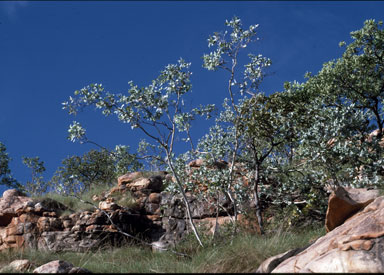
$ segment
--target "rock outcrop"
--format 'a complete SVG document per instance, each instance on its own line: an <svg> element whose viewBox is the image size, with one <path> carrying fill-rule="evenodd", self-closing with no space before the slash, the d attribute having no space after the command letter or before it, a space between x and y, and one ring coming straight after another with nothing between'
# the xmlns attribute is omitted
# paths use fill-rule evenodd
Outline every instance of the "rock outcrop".
<svg viewBox="0 0 384 275"><path fill-rule="evenodd" d="M345 215L346 219L339 225L334 227L331 231L306 248L297 250L292 253L287 252L269 259L259 267L258 272L286 273L317 272L331 273L336 272L345 272L352 273L359 272L363 273L374 272L384 272L384 197L377 197L373 202L371 196L377 196L376 192L369 192L362 196L362 190L348 190L348 195L343 191L339 190L348 205L362 204L363 206L359 210L353 209L354 214ZM332 194L331 197L339 196L341 194ZM271 265L274 261L279 264ZM288 258L283 256L290 254ZM361 203L364 202L371 201L370 203Z"/></svg>
<svg viewBox="0 0 384 275"><path fill-rule="evenodd" d="M135 172L118 177L118 185L107 192L96 195L92 198L96 208L91 211L84 211L67 214L66 206L50 199L36 201L13 189L5 191L0 201L0 250L15 248L19 249L28 248L50 251L75 251L80 252L98 248L104 245L119 246L125 244L127 239L119 230L149 242L161 241L165 245L177 243L186 233L191 232L183 200L181 195L174 195L164 191L164 181L173 179L165 172L160 172L148 176L148 173L140 172ZM198 227L206 229L208 233L212 233L218 228L232 221L226 212L220 212L218 218L217 217L214 199L200 200L188 193L187 197L190 204L193 219ZM229 205L228 199L223 194L219 202L222 205ZM226 164L221 162L218 166Z"/></svg>
<svg viewBox="0 0 384 275"><path fill-rule="evenodd" d="M131 235L139 236L146 240L158 239L164 230L161 226L157 224L146 215L143 215L136 211L115 206L104 202L103 206L93 211L84 211L68 215L60 215L65 206L58 203L52 200L44 200L40 202L36 202L20 193L15 190L6 190L0 201L0 206L4 206L0 211L1 222L0 231L0 251L5 249L14 248L32 248L41 250L56 251L76 251L80 252L99 247L105 244L110 244L116 246L123 245L126 238L119 233L111 221L125 232Z"/></svg>
<svg viewBox="0 0 384 275"><path fill-rule="evenodd" d="M378 190L369 190L362 188L349 188L337 187L335 191L330 195L328 202L328 208L326 214L326 218L325 225L327 232L331 231L336 227L344 223L344 221L365 207L380 195Z"/></svg>

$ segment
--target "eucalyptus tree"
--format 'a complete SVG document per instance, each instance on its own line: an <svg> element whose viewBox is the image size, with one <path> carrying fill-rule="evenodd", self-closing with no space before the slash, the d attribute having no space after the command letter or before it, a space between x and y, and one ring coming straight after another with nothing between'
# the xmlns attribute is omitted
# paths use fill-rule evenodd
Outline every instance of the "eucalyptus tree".
<svg viewBox="0 0 384 275"><path fill-rule="evenodd" d="M384 32L381 21L366 20L363 27L359 30L351 32L352 42L348 45L344 42L339 43L341 47L345 47L345 51L340 58L325 63L319 73L313 76L309 74L308 80L304 85L305 90L320 102L319 113L314 121L313 125L309 131L307 137L312 136L315 132L324 133L323 139L332 139L332 146L327 146L328 150L325 150L326 141L320 143L319 152L323 159L322 164L328 166L329 173L333 173L332 180L337 183L339 181L334 170L341 165L332 166L328 164L341 162L348 166L346 170L351 178L356 179L356 173L361 174L364 169L371 180L378 181L378 177L382 168L381 160L383 155L383 150L379 143L383 137L384 123L383 103L384 97ZM327 157L330 153L334 154L336 150L338 151L332 162ZM375 134L371 133L376 128ZM320 147L324 147L321 152ZM311 155L315 154L312 150Z"/></svg>
<svg viewBox="0 0 384 275"><path fill-rule="evenodd" d="M8 187L14 188L18 188L18 189L22 186L17 182L18 181L12 177L11 171L9 167L9 163L11 159L6 151L6 148L4 144L0 142L0 185L4 185Z"/></svg>
<svg viewBox="0 0 384 275"><path fill-rule="evenodd" d="M286 101L280 99L283 93L277 93L267 96L261 93L258 93L249 98L242 101L240 105L240 109L242 113L242 121L240 125L240 132L244 134L242 136L244 147L240 159L241 162L246 164L252 189L254 202L256 209L256 215L261 233L264 233L259 189L263 183L268 181L268 174L273 173L275 168L278 169L291 161L295 142L297 137L295 128L297 123L294 111L288 109Z"/></svg>
<svg viewBox="0 0 384 275"><path fill-rule="evenodd" d="M271 60L261 55L248 54L249 63L245 64L243 70L239 69L240 57L241 50L249 46L249 44L255 42L259 39L256 31L259 25L252 25L247 29L243 29L241 19L235 16L231 20L224 23L232 30L227 38L228 31L222 32L216 32L208 38L208 47L215 47L215 50L203 56L203 67L209 70L216 71L220 69L229 72L227 90L229 97L227 107L223 113L225 117L225 122L231 124L234 138L232 148L232 154L229 159L230 165L227 182L227 192L234 206L235 220L237 220L237 205L236 198L232 195L235 164L241 147L241 138L242 134L239 128L243 118L243 114L239 109L238 103L241 98L245 96L253 96L259 91L259 87L266 74L265 71L271 64Z"/></svg>
<svg viewBox="0 0 384 275"><path fill-rule="evenodd" d="M384 81L384 31L382 27L382 22L377 22L374 20L366 20L362 29L350 33L353 40L347 47L345 42L340 42L340 46L346 48L341 58L325 63L321 71L316 75L309 78L307 86L315 93L319 93L328 98L328 104L337 106L354 103L356 109L361 109L371 113L373 121L379 132L378 138L383 137L384 117L383 119Z"/></svg>
<svg viewBox="0 0 384 275"><path fill-rule="evenodd" d="M145 87L139 87L131 81L129 83L130 87L126 94L115 94L105 91L102 84L92 84L87 86L80 90L75 91L75 97L70 97L69 101L63 103L63 108L68 110L70 114L75 114L82 107L92 105L101 110L106 117L114 113L121 122L131 125L131 129L138 129L162 149L162 156L169 169L173 174L179 191L182 195L186 206L188 218L194 233L200 245L202 245L199 235L192 219L190 207L185 192L181 175L175 167L175 157L174 146L176 137L190 141L190 131L191 123L197 115L208 115L214 106L210 105L199 108L195 108L189 111L185 111L184 97L191 91L191 84L190 80L191 72L189 71L190 63L186 63L183 59L180 59L177 64L169 64L151 84ZM75 140L80 139L85 135L85 130L78 124L74 124L69 128L70 135L70 139Z"/></svg>

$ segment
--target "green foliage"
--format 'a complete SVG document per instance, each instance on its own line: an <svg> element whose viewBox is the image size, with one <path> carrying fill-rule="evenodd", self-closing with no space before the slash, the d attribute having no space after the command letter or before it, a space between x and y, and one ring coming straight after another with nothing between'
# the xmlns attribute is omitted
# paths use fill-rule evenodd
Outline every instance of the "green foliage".
<svg viewBox="0 0 384 275"><path fill-rule="evenodd" d="M116 146L115 150L111 152L104 149L99 151L95 150L92 150L82 156L74 156L66 158L62 162L62 166L58 168L52 180L53 185L56 191L63 194L68 194L81 193L85 191L89 191L91 187L102 186L104 185L109 186L116 183L117 177L126 173L129 171L135 171L141 167L140 163L137 161L136 156L129 153L129 147L125 146Z"/></svg>
<svg viewBox="0 0 384 275"><path fill-rule="evenodd" d="M351 36L354 41L348 45L340 43L346 50L339 59L325 63L321 71L317 75L308 75L308 81L301 87L312 99L312 103L307 107L311 116L306 116L311 125L302 134L301 154L318 172L318 177L320 181L338 185L354 184L356 186L381 184L381 172L383 164L383 149L379 143L383 135L384 61L384 31L381 27L383 23L372 20L366 20L362 29L352 32ZM373 129L377 129L376 135L370 135Z"/></svg>
<svg viewBox="0 0 384 275"><path fill-rule="evenodd" d="M367 20L362 29L351 33L353 42L346 47L341 58L326 63L318 74L305 74L308 80L303 83L285 83L283 91L265 95L260 88L272 61L260 54L246 53L245 49L258 40L257 33L258 25L252 25L245 29L237 16L225 23L228 30L215 33L208 38L208 46L214 50L203 56L203 67L212 71L223 70L228 72L228 94L216 122L194 147L190 133L192 121L203 115L209 118L214 107L210 105L188 110L184 101L190 93L192 85L190 79L190 64L181 59L175 64L169 64L151 84L143 88L129 82L129 91L123 95L106 92L101 84L91 84L75 92L75 96L63 104L70 114L74 114L83 107L92 105L99 109L107 116L113 114L123 123L128 123L132 129L139 129L154 143L140 142L138 154L150 164L154 171L166 166L174 175L176 182L167 184L167 190L184 194L186 190L191 191L202 198L213 198L217 208L223 209L219 202L221 196L230 197L235 214L245 211L242 206L253 198L260 225L262 208L267 204L285 208L298 217L315 215L323 213L327 195L325 188L336 185L371 186L381 186L384 165L383 150L380 141L383 136L384 54L384 33L381 22L377 23L373 20ZM86 136L86 131L75 121L69 128L70 141L90 142ZM191 150L176 156L173 144L178 141L185 141L191 145ZM186 170L186 163L197 158L204 159L202 168L191 171ZM213 168L219 162L229 164L219 168ZM248 179L250 186L243 186L243 177ZM207 189L202 192L199 184L206 185ZM247 63L242 56L243 52L248 55ZM368 135L376 128L376 135Z"/></svg>
<svg viewBox="0 0 384 275"><path fill-rule="evenodd" d="M25 165L31 169L31 181L29 181L25 184L24 189L25 191L31 195L38 195L42 194L48 190L49 184L49 183L44 181L42 174L46 170L44 166L44 162L40 161L40 157L24 157L22 158L24 166Z"/></svg>
<svg viewBox="0 0 384 275"><path fill-rule="evenodd" d="M11 171L9 167L10 158L6 152L6 148L4 144L0 142L0 185L4 185L11 188L19 188L21 187L17 180L12 177Z"/></svg>
<svg viewBox="0 0 384 275"><path fill-rule="evenodd" d="M381 22L377 23L373 20L366 20L363 29L350 33L354 41L347 48L342 57L334 61L327 62L317 75L307 74L308 81L302 84L294 82L285 84L285 90L268 96L258 92L259 85L266 74L262 72L271 64L267 58L254 59L245 68L243 81L237 76L238 54L257 33L249 32L244 37L240 19L236 17L226 24L233 29L229 39L225 38L226 33L214 33L208 41L210 46L216 46L216 51L204 56L204 67L210 70L224 69L230 72L229 87L230 100L226 101L218 121L230 123L233 127L227 127L225 131L233 133L230 141L223 142L222 134L213 139L203 141L205 151L211 146L214 151L218 151L217 147L223 148L221 158L231 158L224 150L238 150L235 160L247 165L248 177L261 187L260 197L280 206L293 207L299 216L309 216L318 210L324 211L327 195L324 188L330 185L377 186L382 184L383 147L379 144L383 136L384 54L384 33ZM302 209L295 206L295 201L303 202ZM250 98L238 98L239 94L249 94ZM368 136L377 127L377 134Z"/></svg>
<svg viewBox="0 0 384 275"><path fill-rule="evenodd" d="M206 115L208 117L215 105L202 106L185 112L184 95L191 91L191 85L190 80L191 72L189 72L190 63L186 63L183 59L179 59L178 64L169 64L151 84L146 87L140 88L131 81L129 83L130 88L126 94L113 94L105 91L101 84L91 84L84 88L75 92L75 98L70 97L69 101L63 103L64 107L71 114L76 114L79 108L92 105L101 110L106 117L113 113L121 122L130 124L131 129L139 129L157 145L157 149L161 149L160 154L155 159L167 165L169 169L173 174L176 180L177 189L183 196L187 209L189 219L198 240L199 238L191 217L189 206L182 184L182 180L178 172L174 166L175 161L174 148L174 144L176 137L191 142L190 137L190 125L196 116ZM85 135L85 130L76 122L70 126L69 133L69 139L72 141L78 140L81 142L88 141Z"/></svg>
<svg viewBox="0 0 384 275"><path fill-rule="evenodd" d="M375 22L375 20L366 20L362 29L350 33L353 40L354 41L345 47L345 42L340 44L346 49L341 58L325 63L321 71L315 76L309 78L308 83L310 89L312 93L319 93L323 96L328 98L329 104L336 105L349 105L351 102L355 104L355 108L369 111L377 127L381 132L383 127L383 114L382 105L384 93L383 87L384 79L384 65L383 61L384 51L384 31L382 27L382 22Z"/></svg>

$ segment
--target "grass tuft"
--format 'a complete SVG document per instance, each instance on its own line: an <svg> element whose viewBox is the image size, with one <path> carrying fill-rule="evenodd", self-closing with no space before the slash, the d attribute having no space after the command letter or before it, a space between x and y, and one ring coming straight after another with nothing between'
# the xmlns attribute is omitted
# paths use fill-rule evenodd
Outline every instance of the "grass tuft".
<svg viewBox="0 0 384 275"><path fill-rule="evenodd" d="M50 192L40 196L35 196L31 198L37 201L41 201L47 198L52 199L65 205L69 209L62 212L61 215L71 214L71 213L90 210L89 211L95 210L91 205L81 202L78 198L71 196L67 196L52 192ZM108 185L97 185L92 187L89 191L83 193L78 195L83 201L93 202L92 197L95 195L99 195L110 190L112 186ZM97 205L97 203L94 204Z"/></svg>

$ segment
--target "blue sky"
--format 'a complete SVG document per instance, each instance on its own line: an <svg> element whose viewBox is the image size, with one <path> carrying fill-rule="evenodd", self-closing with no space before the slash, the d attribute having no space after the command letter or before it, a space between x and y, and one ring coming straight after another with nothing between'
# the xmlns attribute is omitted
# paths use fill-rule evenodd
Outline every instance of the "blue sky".
<svg viewBox="0 0 384 275"><path fill-rule="evenodd" d="M302 81L306 71L318 72L324 62L340 57L342 50L337 46L341 40L350 41L350 32L361 28L365 19L384 20L384 2L376 1L243 1L140 1L96 1L56 1L0 1L0 142L4 143L12 160L10 166L14 177L24 184L30 177L30 171L22 163L22 156L32 157L39 156L45 163L46 169L45 178L49 180L64 158L74 155L80 155L94 148L90 145L73 143L66 139L68 126L74 120L80 121L86 129L89 138L112 149L116 144L130 145L134 150L141 136L125 125L120 124L114 117L106 118L91 109L75 117L68 115L61 105L74 91L92 83L101 83L111 92L122 93L128 89L128 81L132 80L139 85L148 85L168 63L174 63L181 57L192 64L193 105L212 103L220 105L227 94L225 88L227 81L226 75L219 72L211 72L202 68L202 55L209 52L207 39L212 32L225 30L224 22L235 15L241 17L244 27L258 23L260 40L252 49L252 53L267 56L272 60L271 75L263 82L262 89L265 93L281 91L284 81ZM207 131L209 124L200 123L192 129L193 138L197 139Z"/></svg>

